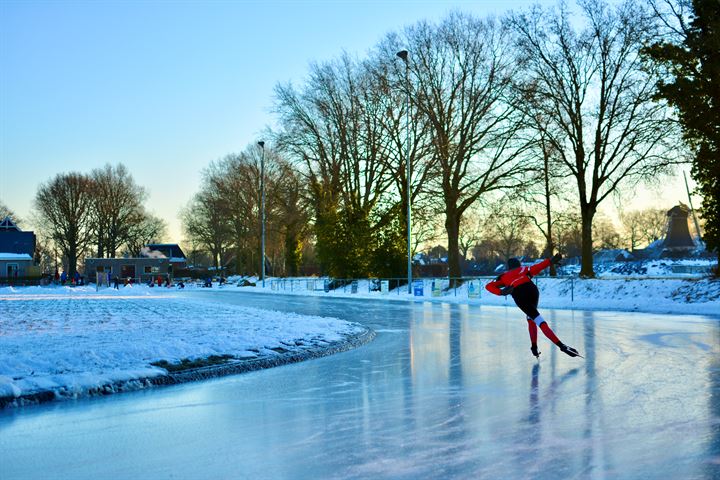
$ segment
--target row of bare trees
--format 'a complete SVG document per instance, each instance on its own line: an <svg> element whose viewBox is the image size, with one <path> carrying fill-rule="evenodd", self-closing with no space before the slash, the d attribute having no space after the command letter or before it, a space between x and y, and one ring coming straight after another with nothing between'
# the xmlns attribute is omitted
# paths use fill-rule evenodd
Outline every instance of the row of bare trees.
<svg viewBox="0 0 720 480"><path fill-rule="evenodd" d="M524 256L535 257L548 252L537 251L537 240L544 227L530 209L505 209L499 204L495 209L475 217L474 222L468 222L463 225L461 236L461 258L473 258L476 262L485 263L492 270L498 262L513 256ZM665 209L648 208L620 213L620 225L615 225L609 217L603 214L597 214L593 225L594 237L593 249L626 249L630 251L645 247L665 236L667 225L667 214ZM552 244L559 250L564 252L569 256L580 256L582 247L581 214L569 212L553 212Z"/></svg>
<svg viewBox="0 0 720 480"><path fill-rule="evenodd" d="M209 251L214 268L229 267L237 273L252 274L259 272L261 231L260 214L261 199L260 194L261 151L255 146L249 146L242 153L229 155L205 168L200 190L182 211L181 216L185 236L198 248ZM304 202L301 198L303 187L299 177L294 169L271 149L266 150L264 160L265 172L267 247L268 271L277 274L298 275L303 252L307 246L309 219Z"/></svg>
<svg viewBox="0 0 720 480"><path fill-rule="evenodd" d="M73 275L77 270L79 260L86 255L93 255L102 258L112 258L121 253L137 254L144 244L160 240L165 234L165 222L149 213L143 204L147 197L147 191L136 183L124 165L113 166L109 165L93 170L88 174L73 172L59 174L39 186L35 197L36 223L46 250L57 250L66 263L66 271Z"/></svg>
<svg viewBox="0 0 720 480"><path fill-rule="evenodd" d="M670 108L652 98L658 75L656 66L639 53L653 37L656 19L641 1L627 0L611 5L600 0L579 0L574 12L563 2L557 9L532 8L497 21L455 12L437 24L421 22L384 38L366 58L354 59L345 54L338 60L312 66L307 80L299 86L279 85L275 90L280 129L275 136L276 145L303 177L310 204L318 255L326 273L337 275L383 274L381 256L397 276L403 268L407 189L406 162L410 161L414 238L422 240L421 231L440 218L446 232L450 276L460 276L461 228L470 209L499 201L512 209L533 203L537 212L532 218L545 238L544 251L556 250L554 224L568 219L552 217L560 198L572 199L566 210L578 212L581 242L582 275L593 276L594 220L601 204L644 181L658 178L683 161L683 149ZM410 113L409 156L405 154L405 114ZM406 65L394 55L403 48L410 52ZM412 102L408 113L404 100L408 92Z"/></svg>

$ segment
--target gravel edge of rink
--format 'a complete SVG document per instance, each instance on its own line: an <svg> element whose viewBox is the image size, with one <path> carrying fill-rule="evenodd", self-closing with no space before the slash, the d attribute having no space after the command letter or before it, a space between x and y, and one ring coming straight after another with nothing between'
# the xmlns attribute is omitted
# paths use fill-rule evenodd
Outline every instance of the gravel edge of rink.
<svg viewBox="0 0 720 480"><path fill-rule="evenodd" d="M17 396L0 396L0 410L7 408L29 406L59 400L68 400L93 397L138 390L160 386L173 385L204 380L276 367L331 355L347 351L369 343L376 337L376 332L368 327L358 324L354 324L364 330L359 332L347 335L341 340L330 342L323 346L312 346L296 351L292 351L250 359L235 360L227 363L168 373L150 377L144 377L116 382L112 382L86 390L80 394L67 392L62 389L45 390Z"/></svg>

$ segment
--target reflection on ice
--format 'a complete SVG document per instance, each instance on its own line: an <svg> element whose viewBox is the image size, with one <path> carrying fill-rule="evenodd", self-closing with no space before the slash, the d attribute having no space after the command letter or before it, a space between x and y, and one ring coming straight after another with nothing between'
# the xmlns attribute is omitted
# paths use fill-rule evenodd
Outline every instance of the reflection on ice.
<svg viewBox="0 0 720 480"><path fill-rule="evenodd" d="M273 297L272 309L322 314L365 323L379 332L376 340L367 346L335 356L261 372L192 385L0 414L0 464L15 478L50 471L69 478L90 478L97 474L144 478L235 478L237 473L265 478L714 478L720 477L720 322L713 318L687 319L657 315L556 311L543 312L561 339L583 351L585 360L569 358L540 336L540 363L530 355L525 318L514 309L422 303L407 304L294 297L291 305ZM268 298L242 295L222 299L267 308ZM39 458L34 452L39 448L48 453Z"/></svg>

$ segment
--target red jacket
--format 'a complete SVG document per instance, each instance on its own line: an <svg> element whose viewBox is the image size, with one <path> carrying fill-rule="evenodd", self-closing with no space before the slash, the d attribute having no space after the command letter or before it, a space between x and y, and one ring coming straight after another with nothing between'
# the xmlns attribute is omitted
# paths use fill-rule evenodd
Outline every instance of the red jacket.
<svg viewBox="0 0 720 480"><path fill-rule="evenodd" d="M520 267L509 271L502 274L494 281L488 283L485 288L492 293L497 295L501 295L500 288L507 286L519 287L517 286L530 282L532 277L539 273L550 265L550 259L546 259L538 263L529 267Z"/></svg>

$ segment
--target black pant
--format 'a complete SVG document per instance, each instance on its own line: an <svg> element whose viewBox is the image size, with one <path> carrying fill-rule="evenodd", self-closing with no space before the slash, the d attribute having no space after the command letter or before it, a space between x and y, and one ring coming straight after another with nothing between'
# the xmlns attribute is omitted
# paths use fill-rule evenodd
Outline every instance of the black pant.
<svg viewBox="0 0 720 480"><path fill-rule="evenodd" d="M537 309L539 298L539 291L534 283L528 282L514 288L512 295L513 299L518 307L529 317L534 320L538 316L540 315Z"/></svg>

